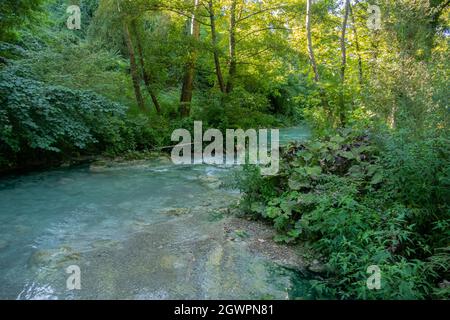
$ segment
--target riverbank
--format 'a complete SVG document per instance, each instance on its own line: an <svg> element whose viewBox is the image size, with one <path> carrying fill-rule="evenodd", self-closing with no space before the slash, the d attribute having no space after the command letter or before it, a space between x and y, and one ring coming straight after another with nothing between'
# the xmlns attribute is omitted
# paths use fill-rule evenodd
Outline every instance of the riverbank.
<svg viewBox="0 0 450 320"><path fill-rule="evenodd" d="M45 160L31 162L21 166L11 167L4 167L0 168L0 177L7 177L11 175L18 175L49 170L54 170L60 168L67 168L93 164L110 163L115 163L128 162L136 160L147 160L149 161L161 156L167 156L171 154L167 151L131 151L118 156L109 156L104 154L79 156L68 158L53 158L52 160L44 159Z"/></svg>

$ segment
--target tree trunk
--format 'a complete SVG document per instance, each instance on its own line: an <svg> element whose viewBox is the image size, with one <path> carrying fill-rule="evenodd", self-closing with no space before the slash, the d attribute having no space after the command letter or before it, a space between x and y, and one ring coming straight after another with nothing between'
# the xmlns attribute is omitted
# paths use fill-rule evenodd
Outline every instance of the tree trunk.
<svg viewBox="0 0 450 320"><path fill-rule="evenodd" d="M313 69L315 75L314 80L318 83L320 79L314 54L312 41L311 26L311 12L312 0L307 0L306 24L307 36L307 43L310 62L311 65Z"/></svg>
<svg viewBox="0 0 450 320"><path fill-rule="evenodd" d="M146 110L140 87L140 78L138 72L134 50L130 34L129 29L125 21L124 23L123 21L124 35L129 54L130 64L130 68L133 85L137 103L141 111L145 112Z"/></svg>
<svg viewBox="0 0 450 320"><path fill-rule="evenodd" d="M219 85L221 91L224 93L226 92L225 82L224 81L220 63L219 54L217 46L217 37L215 19L216 19L214 11L213 2L213 0L208 0L209 11L210 15L211 33L213 49L214 59L216 71L216 73Z"/></svg>
<svg viewBox="0 0 450 320"><path fill-rule="evenodd" d="M152 90L151 85L150 77L145 67L145 63L142 46L138 31L136 26L136 22L133 20L131 24L132 30L135 35L139 59L142 73L142 77L144 81L147 91L151 98L157 112L159 115L161 112L161 108L156 95L154 91Z"/></svg>
<svg viewBox="0 0 450 320"><path fill-rule="evenodd" d="M230 20L229 43L229 53L230 57L229 74L226 90L227 93L229 93L233 90L235 77L237 72L236 49L236 10L237 2L236 0L232 0L230 11Z"/></svg>
<svg viewBox="0 0 450 320"><path fill-rule="evenodd" d="M194 47L186 67L183 82L180 103L180 112L182 117L186 117L190 115L191 104L192 100L193 92L193 85L195 74L195 66L197 58L197 51ZM200 25L196 19L196 15L198 8L199 4L199 0L194 0L194 11L191 18L190 25L189 36L196 40L199 40L200 34Z"/></svg>
<svg viewBox="0 0 450 320"><path fill-rule="evenodd" d="M355 39L355 41L358 60L359 82L362 87L364 80L363 75L362 60L360 47L358 33L355 21L351 4L350 3L349 7L351 19L351 22L353 26L353 30Z"/></svg>
<svg viewBox="0 0 450 320"><path fill-rule="evenodd" d="M342 28L341 39L340 37L341 53L342 57L340 75L341 80L340 97L340 103L339 118L341 126L344 126L346 121L345 110L345 74L347 65L347 61L346 42L345 44L348 20L350 7L350 0L345 0L345 9Z"/></svg>
<svg viewBox="0 0 450 320"><path fill-rule="evenodd" d="M345 81L345 74L347 61L346 48L346 43L345 43L347 27L349 14L350 6L350 0L346 0L345 3L345 10L342 28L341 39L340 37L341 51L342 57L341 68L341 72L340 74L341 78L341 82L344 83Z"/></svg>

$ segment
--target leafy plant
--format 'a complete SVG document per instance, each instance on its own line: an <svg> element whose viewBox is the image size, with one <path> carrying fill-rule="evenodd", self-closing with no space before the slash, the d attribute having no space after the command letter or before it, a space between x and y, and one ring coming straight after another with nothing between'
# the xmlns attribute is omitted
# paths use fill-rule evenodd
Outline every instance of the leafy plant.
<svg viewBox="0 0 450 320"><path fill-rule="evenodd" d="M448 277L448 257L441 249L449 247L448 220L448 171L449 143L439 135L426 136L422 141L406 141L402 133L387 136L368 131L343 130L338 134L300 144L291 144L282 153L282 170L278 176L266 178L259 176L257 168L246 168L238 181L245 195L240 207L246 212L272 222L279 233L275 240L286 243L299 242L309 243L316 252L326 258L326 281L313 281L317 292L325 296L333 296L343 299L359 298L364 299L373 298L420 299L432 297L447 297L437 284ZM377 264L382 270L382 287L380 291L369 291L365 283L367 278L366 267Z"/></svg>

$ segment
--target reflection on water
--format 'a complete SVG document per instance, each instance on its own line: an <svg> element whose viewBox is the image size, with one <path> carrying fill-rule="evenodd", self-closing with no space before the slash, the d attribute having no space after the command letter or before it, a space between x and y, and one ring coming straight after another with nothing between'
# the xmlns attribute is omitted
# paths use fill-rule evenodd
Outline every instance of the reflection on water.
<svg viewBox="0 0 450 320"><path fill-rule="evenodd" d="M220 214L220 210L229 205L238 196L236 192L219 188L223 177L229 173L229 169L203 165L193 166L173 166L169 159L162 158L149 161L141 161L107 168L81 167L36 173L0 180L0 299L96 299L205 299L286 298L306 282L296 273L280 267L249 251L245 241L230 241L223 232L228 218ZM82 291L66 291L66 269L69 265L79 265L82 273ZM307 137L307 130L298 128L282 131L281 140Z"/></svg>

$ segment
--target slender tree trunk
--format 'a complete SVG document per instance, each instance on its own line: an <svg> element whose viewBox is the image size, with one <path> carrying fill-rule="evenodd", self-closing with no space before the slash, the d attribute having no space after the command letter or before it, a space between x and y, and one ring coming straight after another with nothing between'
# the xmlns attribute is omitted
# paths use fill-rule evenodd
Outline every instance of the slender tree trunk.
<svg viewBox="0 0 450 320"><path fill-rule="evenodd" d="M319 83L320 79L314 54L312 41L311 26L311 12L312 0L307 0L306 23L307 37L307 41L308 51L310 63L313 69L315 77L314 78L315 81Z"/></svg>
<svg viewBox="0 0 450 320"><path fill-rule="evenodd" d="M340 74L341 78L341 82L344 83L345 81L345 74L347 62L346 45L345 41L346 39L346 34L348 21L350 6L350 0L346 0L345 5L345 10L342 28L341 39L340 37L341 53L342 57L341 68L341 72Z"/></svg>
<svg viewBox="0 0 450 320"><path fill-rule="evenodd" d="M375 63L378 63L378 59L380 50L380 34L379 30L376 30L371 38L372 40L372 56Z"/></svg>
<svg viewBox="0 0 450 320"><path fill-rule="evenodd" d="M215 21L216 17L215 16L213 4L213 0L208 0L209 11L210 15L211 33L213 49L214 59L216 71L216 73L219 85L221 91L224 93L226 92L225 82L224 81L220 63L219 54L217 46L217 40L216 25Z"/></svg>
<svg viewBox="0 0 450 320"><path fill-rule="evenodd" d="M130 64L131 75L135 94L137 103L139 108L144 112L146 111L144 100L141 92L140 85L140 79L136 62L135 54L131 37L128 26L126 22L123 23L124 35L129 54Z"/></svg>
<svg viewBox="0 0 450 320"><path fill-rule="evenodd" d="M350 10L351 22L352 23L355 40L357 54L358 60L359 82L362 87L364 81L363 74L362 60L360 46L358 32L354 17L352 7L350 3L349 10Z"/></svg>
<svg viewBox="0 0 450 320"><path fill-rule="evenodd" d="M346 120L345 111L345 75L347 64L346 38L347 27L349 15L350 7L350 0L345 0L345 9L340 40L342 60L341 62L340 79L341 77L340 99L340 103L339 118L341 126L345 125Z"/></svg>
<svg viewBox="0 0 450 320"><path fill-rule="evenodd" d="M193 95L193 86L195 74L195 66L197 58L197 51L195 47L191 53L191 56L186 66L185 74L184 75L182 89L180 103L180 112L182 117L186 117L190 115L191 104ZM200 34L200 25L197 20L196 14L198 9L199 4L199 0L194 0L194 11L191 18L190 25L189 36L196 40L199 40Z"/></svg>
<svg viewBox="0 0 450 320"><path fill-rule="evenodd" d="M159 115L161 112L161 108L156 95L154 91L152 90L151 85L150 77L145 67L145 62L143 53L143 49L141 44L141 40L136 26L136 22L133 20L131 24L132 30L135 35L136 40L136 44L138 52L139 59L142 73L142 77L144 81L147 91L151 98L157 112Z"/></svg>
<svg viewBox="0 0 450 320"><path fill-rule="evenodd" d="M229 72L229 76L226 89L226 92L229 93L233 90L235 78L237 70L236 51L236 10L237 2L236 0L232 0L230 11L230 20L229 43L229 51L230 59Z"/></svg>

